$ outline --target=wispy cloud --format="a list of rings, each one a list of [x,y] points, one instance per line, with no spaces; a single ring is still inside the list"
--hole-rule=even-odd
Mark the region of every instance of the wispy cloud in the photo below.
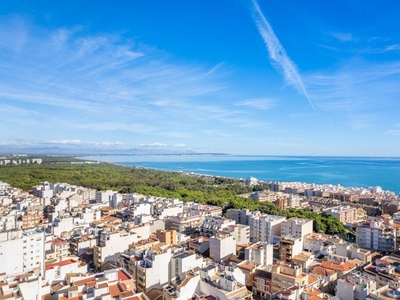
[[[339,41],[343,43],[346,42],[354,41],[355,39],[352,34],[352,33],[334,32],[329,32],[329,35],[333,37]]]
[[[395,127],[396,128],[388,130],[384,133],[389,134],[396,135],[400,135],[400,123],[397,123],[396,122]]]
[[[102,33],[90,34],[81,26],[66,27],[49,29],[42,28],[17,15],[0,19],[0,98],[3,102],[2,111],[11,111],[26,116],[26,120],[35,120],[38,126],[42,126],[45,118],[52,121],[52,128],[90,131],[126,131],[143,135],[161,135],[178,138],[192,138],[196,134],[181,129],[183,124],[195,124],[199,127],[213,126],[209,121],[224,123],[231,117],[243,114],[234,104],[237,99],[230,99],[224,92],[230,88],[225,79],[227,75],[223,62],[213,66],[184,63],[175,59],[170,55],[149,46],[123,38],[123,34],[113,33]],[[137,135],[129,138],[138,139]],[[209,99],[214,99],[211,105]]]
[[[277,101],[272,99],[266,98],[252,98],[254,99],[249,99],[241,101],[235,103],[235,106],[241,106],[249,108],[253,108],[258,109],[267,110],[275,106]]]
[[[147,148],[163,148],[168,147],[168,145],[164,143],[154,142],[155,143],[145,144],[139,144],[140,147]]]
[[[315,112],[316,110],[314,105],[309,96],[302,79],[295,65],[291,60],[277,37],[269,23],[263,14],[256,0],[252,0],[253,7],[252,8],[252,13],[253,19],[261,36],[263,39],[267,48],[270,58],[276,68],[283,73],[284,78],[287,83],[292,86],[301,94],[306,97],[310,105]]]
[[[379,108],[389,107],[397,103],[400,92],[400,86],[398,83],[400,79],[400,61],[380,62],[376,63],[358,59],[350,59],[343,62],[343,66],[333,71],[326,71],[314,74],[306,78],[312,96],[318,103],[318,107],[326,111],[349,112],[375,111]]]

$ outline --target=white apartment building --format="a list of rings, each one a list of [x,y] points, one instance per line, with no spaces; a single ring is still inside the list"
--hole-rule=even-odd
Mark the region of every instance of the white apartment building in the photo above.
[[[310,233],[306,235],[305,235],[303,239],[303,249],[310,252],[317,253],[322,249],[326,243],[326,242],[329,237],[329,235],[317,233]]]
[[[264,242],[276,243],[281,233],[281,224],[285,221],[285,217],[281,216],[262,214],[259,212],[254,212],[249,215],[250,238],[254,243],[259,241]]]
[[[311,220],[299,218],[291,218],[282,222],[280,236],[284,237],[289,235],[295,237],[304,237],[304,236],[313,232],[313,221]]]
[[[215,216],[211,217],[206,217],[203,221],[202,226],[201,224],[200,231],[201,235],[209,237],[214,235],[219,231],[231,225],[235,225],[235,221],[233,220],[224,218],[220,216]]]
[[[110,190],[106,190],[108,191],[97,191],[96,194],[96,203],[105,203],[109,204],[111,198],[113,194],[117,193],[117,192]]]
[[[336,295],[342,300],[365,300],[369,294],[377,288],[377,284],[375,279],[376,278],[370,275],[363,274],[360,272],[353,272],[347,275],[346,279],[339,279],[337,282]]]
[[[87,265],[84,263],[74,259],[65,259],[45,266],[44,281],[49,284],[56,280],[59,281],[64,281],[66,274],[71,273],[76,273],[87,274]]]
[[[161,249],[157,251],[149,250],[144,251],[142,259],[138,263],[136,269],[136,287],[139,292],[147,293],[149,291],[154,288],[160,288],[169,282],[171,278],[170,275],[170,269],[169,267],[172,255],[170,246],[164,245],[166,246],[159,248]]]
[[[173,254],[173,255],[171,259],[170,270],[170,278],[173,278],[181,273],[186,272],[190,270],[192,270],[197,267],[201,268],[205,266],[205,259],[197,254],[192,250],[186,251],[180,250]]]
[[[224,228],[222,231],[232,234],[235,240],[237,245],[247,245],[250,241],[250,227],[246,225],[238,224],[236,225],[230,225]]]
[[[36,197],[41,198],[50,198],[54,196],[54,192],[51,188],[49,183],[47,182],[41,182],[41,183],[33,188],[33,193]]]
[[[348,223],[352,224],[358,220],[357,208],[356,207],[344,206],[335,206],[337,207],[332,207],[321,210],[324,212],[326,212],[332,215],[344,224],[348,224]]]
[[[18,231],[0,232],[0,250],[1,272],[5,272],[8,275],[13,275],[25,272],[31,271],[39,268],[41,274],[44,274],[45,244],[45,233],[40,230],[28,230],[24,231]]]
[[[360,247],[365,249],[379,251],[390,252],[394,251],[395,239],[395,235],[393,227],[389,225],[384,224],[382,220],[376,219],[369,222],[363,223],[356,227],[356,242]]]
[[[247,260],[253,264],[257,266],[265,266],[272,265],[273,263],[273,244],[266,242],[258,242],[246,248],[245,249],[245,260]]]
[[[123,202],[123,196],[121,194],[117,193],[113,193],[109,198],[109,205],[115,209]]]
[[[220,233],[215,236],[209,238],[210,246],[210,258],[214,260],[215,262],[219,262],[222,260],[227,260],[232,254],[236,255],[236,242],[233,236],[233,235],[225,233]]]
[[[100,245],[94,247],[93,257],[95,266],[97,269],[101,269],[102,264],[109,261],[116,261],[119,257],[121,252],[127,250],[129,245],[140,240],[140,238],[137,233],[121,231],[122,232],[111,232],[113,233],[102,232],[100,238]]]

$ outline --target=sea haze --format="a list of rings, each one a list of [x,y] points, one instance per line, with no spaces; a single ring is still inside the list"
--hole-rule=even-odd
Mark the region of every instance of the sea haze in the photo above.
[[[396,193],[400,193],[400,158],[338,157],[304,157],[282,156],[207,156],[191,155],[187,156],[181,155],[134,155],[132,156],[97,156],[85,157],[85,159],[104,161],[127,166],[134,166],[167,171],[182,171],[236,178],[247,178],[252,176],[265,181],[293,181],[322,184],[339,184],[345,187],[361,187],[380,186],[385,190],[389,190]]]

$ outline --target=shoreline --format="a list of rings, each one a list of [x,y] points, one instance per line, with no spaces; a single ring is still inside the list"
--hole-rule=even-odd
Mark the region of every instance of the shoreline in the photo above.
[[[196,164],[203,164],[215,166],[222,162],[217,160],[203,161],[166,161],[162,160],[152,161],[121,161],[105,160],[103,156],[100,161],[120,166],[141,168],[169,172],[179,172],[193,175],[209,177],[216,177],[229,178],[239,180],[245,180],[251,176],[263,182],[296,183],[318,186],[340,186],[344,189],[365,189],[377,187],[382,187],[382,191],[392,193],[396,195],[400,194],[393,189],[387,188],[381,184],[370,184],[366,183],[362,184],[345,184],[350,179],[339,177],[343,175],[337,176],[334,184],[332,180],[324,180],[319,177],[320,181],[303,180],[306,176],[317,176],[312,172],[308,174],[298,173],[302,175],[295,178],[287,178],[283,179],[279,178],[274,179],[266,178],[265,173],[259,170],[238,170],[233,171],[230,169],[212,169],[201,171],[198,166],[187,169],[177,165],[187,164],[189,166]],[[346,161],[357,162],[357,159],[353,158],[348,159],[344,157],[328,157],[328,161],[339,159]],[[248,162],[245,160],[224,160],[222,163],[242,164]],[[391,162],[393,159],[375,158],[367,158],[368,161],[372,160],[379,162]],[[281,156],[282,161],[292,162],[292,159],[286,160],[286,158],[293,158],[293,157]],[[306,157],[306,160],[310,160],[314,162],[315,159],[320,159],[320,157]],[[249,162],[257,162],[253,159],[261,156],[252,157]],[[263,158],[273,158],[276,156],[263,156]],[[245,158],[250,156],[237,156],[237,158]],[[88,156],[81,157],[81,159],[88,159]],[[397,161],[400,162],[400,158],[393,158]],[[295,157],[301,160],[305,157]],[[283,171],[280,177],[285,176]],[[210,156],[214,158],[222,158],[220,157]],[[277,161],[273,159],[271,161],[276,163]],[[264,163],[270,160],[262,160]],[[91,159],[97,156],[90,156]],[[365,158],[361,158],[360,160],[365,160]],[[345,175],[349,176],[347,171]],[[247,176],[238,176],[245,174]],[[223,158],[229,159],[228,156]],[[236,174],[237,176],[230,176]],[[261,177],[257,176],[263,174]],[[157,155],[159,158],[161,155]],[[118,156],[112,156],[113,158]],[[165,166],[160,166],[160,164]]]

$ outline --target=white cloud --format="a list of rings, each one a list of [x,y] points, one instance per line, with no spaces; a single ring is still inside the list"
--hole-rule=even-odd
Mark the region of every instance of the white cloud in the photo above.
[[[352,34],[350,33],[332,32],[330,32],[329,35],[330,35],[336,39],[341,42],[347,42],[355,40]]]
[[[55,144],[71,144],[75,145],[82,144],[82,141],[80,140],[52,140],[48,143]]]
[[[396,123],[395,125],[395,129],[391,129],[386,131],[385,133],[388,134],[396,135],[400,135],[400,123]]]
[[[270,58],[276,68],[283,73],[284,78],[287,83],[292,86],[307,99],[309,103],[313,110],[316,110],[309,96],[302,79],[295,65],[291,60],[287,54],[266,18],[264,16],[256,0],[252,0],[253,6],[252,13],[253,11],[253,19],[261,36],[263,39],[267,48]]]
[[[343,66],[334,71],[321,73],[312,75],[306,78],[309,88],[310,93],[320,108],[326,111],[331,111],[351,113],[357,114],[364,111],[375,111],[384,107],[389,107],[398,103],[397,95],[400,95],[400,86],[398,83],[400,79],[400,61],[382,62],[377,63],[369,62],[358,59],[351,59],[343,62]]]
[[[252,98],[254,99],[249,99],[241,101],[235,103],[235,106],[242,106],[246,107],[251,108],[266,110],[271,108],[275,106],[276,105],[276,101],[272,99],[264,98]]]
[[[168,147],[168,145],[163,143],[155,142],[154,143],[146,144],[139,144],[140,147],[149,148],[163,148]]]
[[[185,144],[176,144],[172,146],[175,148],[184,148],[188,146]]]

